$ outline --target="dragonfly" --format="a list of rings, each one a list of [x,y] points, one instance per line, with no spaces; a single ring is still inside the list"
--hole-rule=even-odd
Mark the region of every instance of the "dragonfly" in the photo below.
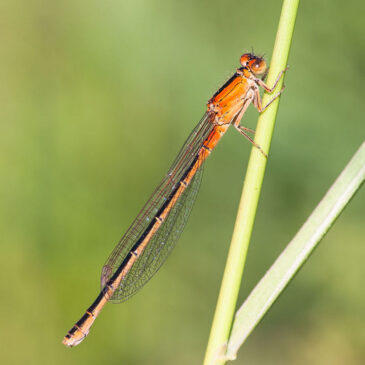
[[[241,125],[241,120],[251,102],[259,112],[263,112],[282,93],[283,89],[276,93],[266,105],[262,106],[260,94],[260,87],[271,95],[286,70],[279,73],[275,82],[271,89],[264,81],[268,67],[263,57],[256,56],[252,53],[245,53],[240,58],[240,66],[234,74],[213,96],[207,103],[207,110],[187,139],[168,172],[112,252],[103,267],[101,275],[101,291],[95,300],[64,337],[63,344],[69,347],[76,346],[84,340],[96,318],[107,302],[121,302],[126,300],[136,293],[140,288],[148,282],[161,266],[176,243],[186,223],[199,189],[203,171],[203,164],[212,151],[231,125],[267,157],[262,148],[247,134],[254,131]]]

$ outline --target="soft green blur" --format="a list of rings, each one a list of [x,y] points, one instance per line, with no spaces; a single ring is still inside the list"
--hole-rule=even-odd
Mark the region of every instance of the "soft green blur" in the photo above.
[[[141,292],[124,304],[107,306],[91,330],[89,337],[77,348],[69,349],[60,344],[64,335],[97,295],[102,264],[168,168],[188,134],[204,113],[206,101],[234,71],[242,53],[251,50],[270,58],[281,6],[280,1],[70,1],[7,1],[0,2],[0,172],[1,287],[0,322],[0,364],[200,364],[203,358],[250,148],[249,143],[233,130],[228,133],[206,164],[202,187],[190,219],[177,247],[161,270]],[[299,228],[364,139],[363,90],[365,52],[362,2],[312,1],[301,3],[279,113],[240,298],[241,302]],[[363,364],[365,360],[365,297],[364,286],[365,232],[364,191],[360,191],[307,263],[243,347],[235,364]],[[257,116],[256,110],[249,110],[244,124],[254,129]]]

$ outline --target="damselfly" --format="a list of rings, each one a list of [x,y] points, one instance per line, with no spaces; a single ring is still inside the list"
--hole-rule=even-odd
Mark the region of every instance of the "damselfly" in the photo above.
[[[207,104],[207,111],[189,136],[169,171],[112,252],[102,269],[101,280],[101,290],[97,298],[81,318],[64,337],[63,344],[70,347],[78,345],[88,334],[91,326],[107,301],[121,302],[135,294],[158,270],[175,244],[183,229],[195,200],[202,177],[202,165],[231,124],[266,156],[265,152],[255,143],[247,133],[253,131],[240,125],[243,115],[251,103],[262,113],[283,91],[278,92],[266,105],[262,106],[259,90],[260,86],[269,93],[273,92],[284,71],[280,72],[272,88],[268,87],[263,81],[264,77],[258,77],[266,74],[267,68],[265,60],[250,53],[241,55],[240,62],[242,67],[238,68],[235,73],[213,96]]]

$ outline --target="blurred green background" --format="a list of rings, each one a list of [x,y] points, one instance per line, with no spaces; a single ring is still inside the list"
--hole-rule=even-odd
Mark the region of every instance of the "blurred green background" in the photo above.
[[[251,146],[234,129],[230,130],[207,162],[201,190],[185,231],[176,248],[158,274],[135,297],[121,305],[107,305],[85,342],[71,350],[60,344],[64,335],[98,294],[100,267],[169,167],[187,136],[204,112],[206,102],[239,65],[239,55],[251,49],[270,58],[281,6],[281,1],[94,1],[7,1],[0,3],[0,70],[1,254],[0,363],[6,364],[200,364],[203,358],[248,157]],[[240,303],[300,227],[364,139],[363,96],[364,52],[363,2],[321,1],[304,1],[300,6],[285,83],[287,87],[282,98],[268,166],[240,298]],[[240,351],[237,364],[365,364],[365,301],[364,282],[365,234],[364,191],[360,191],[307,263]],[[245,125],[254,128],[258,114],[252,107],[245,117]]]

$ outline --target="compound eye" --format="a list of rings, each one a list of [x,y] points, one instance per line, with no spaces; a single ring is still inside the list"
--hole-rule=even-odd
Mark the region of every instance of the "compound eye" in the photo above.
[[[247,66],[249,61],[253,58],[253,55],[249,53],[245,53],[247,54],[243,54],[240,59],[240,62],[243,67],[246,67]]]
[[[249,65],[253,73],[257,75],[263,74],[266,70],[267,67],[266,64],[265,60],[261,58],[257,58],[251,63],[250,61],[250,65]]]

